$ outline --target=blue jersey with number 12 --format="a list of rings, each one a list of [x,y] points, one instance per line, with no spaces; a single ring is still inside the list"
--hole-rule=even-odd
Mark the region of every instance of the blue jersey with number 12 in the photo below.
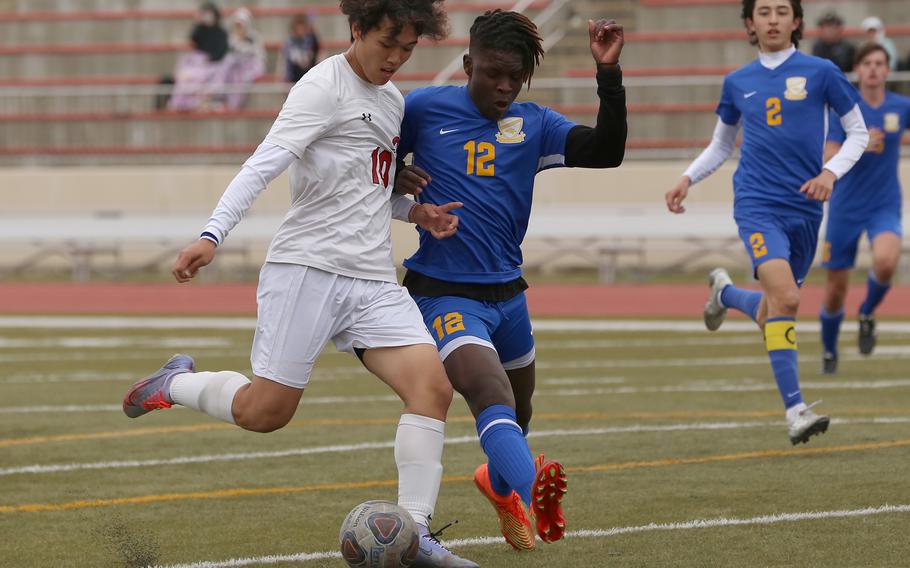
[[[398,153],[400,159],[413,152],[413,164],[428,172],[432,180],[419,197],[420,201],[439,205],[453,201],[463,201],[464,207],[454,212],[460,217],[458,232],[450,238],[437,240],[421,229],[419,250],[403,263],[407,268],[432,278],[450,282],[484,284],[506,283],[521,276],[522,256],[520,246],[526,232],[531,208],[534,179],[538,171],[563,165],[567,133],[576,125],[553,110],[531,103],[513,103],[503,119],[496,121],[483,117],[464,87],[429,87],[413,91],[407,96]]]
[[[823,211],[821,202],[807,199],[799,190],[803,184],[821,173],[829,106],[839,118],[852,110],[858,101],[858,95],[841,71],[830,61],[796,52],[773,71],[755,61],[729,74],[725,79],[717,113],[724,124],[735,125],[742,119],[743,137],[740,162],[734,177],[734,206],[737,217],[747,216],[750,212],[787,214],[820,219]]]

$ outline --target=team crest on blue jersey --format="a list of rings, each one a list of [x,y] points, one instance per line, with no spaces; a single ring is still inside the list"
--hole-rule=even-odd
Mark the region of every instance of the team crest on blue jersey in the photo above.
[[[519,117],[507,117],[498,121],[499,132],[495,135],[498,143],[509,144],[520,143],[524,141],[526,136],[522,130],[523,126],[523,118]]]
[[[886,113],[884,116],[884,120],[883,125],[885,132],[891,133],[895,133],[901,131],[900,124],[900,115],[897,113]]]
[[[786,84],[787,88],[784,95],[787,100],[796,101],[800,101],[806,99],[808,95],[806,88],[807,82],[807,77],[790,77],[786,79]]]

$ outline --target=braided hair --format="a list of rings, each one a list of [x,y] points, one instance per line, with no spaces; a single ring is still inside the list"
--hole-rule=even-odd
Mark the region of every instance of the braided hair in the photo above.
[[[363,32],[380,27],[383,18],[388,17],[392,23],[392,34],[397,36],[406,25],[412,25],[418,37],[427,37],[434,40],[444,39],[447,35],[447,16],[442,7],[443,0],[340,0],[339,4],[342,13],[348,16],[350,25],[357,24]]]
[[[799,47],[799,42],[802,38],[804,27],[803,14],[804,16],[801,0],[789,0],[792,9],[794,14],[794,18],[799,18],[800,22],[800,26],[791,33],[791,41],[795,47]],[[744,23],[746,19],[754,19],[754,13],[756,0],[742,0],[742,8],[741,17]],[[751,45],[758,45],[758,40],[754,32],[748,32]]]
[[[539,64],[544,55],[541,37],[536,25],[525,15],[516,12],[498,9],[485,12],[485,14],[477,18],[470,29],[470,50],[479,49],[514,52],[521,55],[523,73],[529,87],[535,69]]]

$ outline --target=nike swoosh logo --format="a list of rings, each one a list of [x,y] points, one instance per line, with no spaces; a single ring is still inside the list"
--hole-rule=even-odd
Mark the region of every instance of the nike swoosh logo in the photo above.
[[[753,92],[746,93],[744,94],[744,98],[747,99],[753,96],[758,92],[756,91],[751,91]]]
[[[444,135],[450,133],[458,131],[460,129],[452,129],[446,130],[441,128],[439,131],[440,136],[441,135]]]
[[[795,396],[801,392],[799,390],[792,393],[788,393],[786,396],[788,397],[786,398],[791,398],[791,397]]]

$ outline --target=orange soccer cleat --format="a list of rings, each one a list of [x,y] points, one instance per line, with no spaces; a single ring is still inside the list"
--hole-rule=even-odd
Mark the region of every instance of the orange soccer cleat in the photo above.
[[[510,496],[501,496],[494,492],[490,482],[487,464],[482,464],[475,469],[474,478],[475,483],[480,492],[487,498],[494,507],[499,518],[501,531],[506,541],[514,548],[518,550],[532,550],[535,546],[533,531],[529,517],[519,496],[513,489]]]
[[[567,476],[564,467],[558,462],[551,460],[547,462],[541,453],[536,460],[536,469],[537,473],[532,490],[532,507],[534,512],[537,532],[540,538],[546,542],[554,542],[563,538],[566,526],[561,503],[567,490]]]

